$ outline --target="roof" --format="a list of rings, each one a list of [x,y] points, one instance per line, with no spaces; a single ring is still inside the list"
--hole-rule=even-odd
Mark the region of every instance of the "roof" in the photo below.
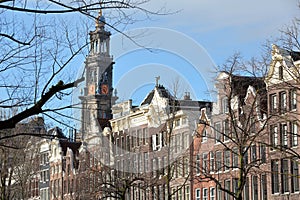
[[[260,95],[259,101],[260,109],[262,114],[266,112],[267,110],[267,96],[266,85],[264,81],[264,78],[260,77],[240,76],[236,75],[232,75],[232,77],[231,82],[232,80],[233,95],[238,97],[241,104],[244,104],[245,97],[246,97],[249,86],[251,86],[255,89],[256,93]]]
[[[292,51],[290,51],[290,55],[295,63],[295,61],[299,61],[300,59],[300,52]]]
[[[141,104],[142,105],[150,104],[151,103],[154,96],[155,90],[156,89],[160,97],[167,98],[167,99],[171,99],[173,100],[174,98],[170,93],[164,86],[160,85],[159,85],[155,87],[146,97]]]
[[[266,91],[266,85],[264,81],[264,78],[260,77],[241,76],[237,75],[232,75],[231,78],[231,82],[233,91],[233,95],[236,95],[241,98],[244,98],[246,95],[248,88],[250,85],[255,88],[256,91],[262,91],[262,90]]]

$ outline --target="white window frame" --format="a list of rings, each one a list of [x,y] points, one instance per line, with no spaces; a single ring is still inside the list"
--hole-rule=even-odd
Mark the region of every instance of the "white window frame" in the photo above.
[[[202,200],[208,200],[208,188],[203,188],[202,191]]]
[[[199,188],[198,188],[196,189],[195,190],[195,200],[200,200],[201,198],[201,193]]]
[[[292,89],[290,92],[290,109],[292,110],[296,110],[297,108],[297,91],[296,89]]]
[[[207,138],[208,140],[207,135],[207,130],[204,128],[202,132],[202,143],[203,143],[207,142]]]
[[[222,113],[228,113],[229,110],[228,105],[228,96],[227,98],[226,96],[222,98],[222,104],[221,102],[222,106]]]
[[[270,105],[271,109],[270,107],[271,112],[275,112],[277,108],[277,95],[275,94],[271,94],[270,97]]]
[[[292,136],[291,134],[292,143],[292,147],[294,147],[298,146],[298,128],[297,121],[293,121],[292,123],[291,121],[291,130]]]
[[[215,193],[216,191],[214,187],[211,187],[210,190],[210,200],[215,200]]]
[[[161,132],[153,135],[152,136],[152,147],[153,151],[157,151],[161,150],[163,142],[162,139],[163,141],[163,137]]]

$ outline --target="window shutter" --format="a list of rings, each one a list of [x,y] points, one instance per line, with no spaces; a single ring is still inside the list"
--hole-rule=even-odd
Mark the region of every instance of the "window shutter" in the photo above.
[[[156,134],[152,135],[152,146],[154,152],[156,149],[156,135],[154,135]]]

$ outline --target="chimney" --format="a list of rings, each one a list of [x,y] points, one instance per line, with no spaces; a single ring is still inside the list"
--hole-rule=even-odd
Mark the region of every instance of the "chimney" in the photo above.
[[[185,91],[184,100],[192,100],[190,97],[190,92],[186,92]]]

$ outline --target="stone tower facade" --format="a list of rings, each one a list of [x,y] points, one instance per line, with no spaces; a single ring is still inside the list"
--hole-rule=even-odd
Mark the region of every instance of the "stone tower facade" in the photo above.
[[[100,11],[96,21],[96,25],[95,30],[89,33],[90,37],[90,52],[86,59],[85,64],[85,84],[82,96],[79,97],[82,103],[82,112],[81,119],[82,123],[81,128],[82,138],[84,141],[87,137],[91,137],[93,135],[101,133],[105,126],[109,126],[108,120],[112,118],[111,109],[112,91],[113,93],[112,82],[112,70],[114,62],[110,54],[110,37],[111,33],[105,30],[105,19],[102,15],[102,12]]]

